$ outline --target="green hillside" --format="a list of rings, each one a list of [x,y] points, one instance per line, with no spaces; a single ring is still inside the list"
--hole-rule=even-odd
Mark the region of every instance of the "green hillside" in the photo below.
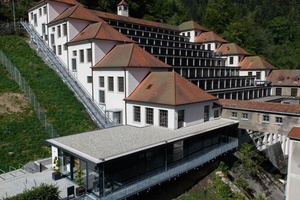
[[[83,106],[75,97],[63,82],[36,54],[36,52],[29,47],[24,38],[13,36],[2,36],[0,39],[0,48],[11,61],[14,66],[18,68],[21,73],[31,87],[47,116],[49,121],[60,136],[88,131],[96,129],[96,127],[85,112]],[[49,148],[46,145],[45,140],[48,136],[38,119],[29,102],[23,95],[16,82],[13,81],[3,65],[0,65],[0,135],[1,139],[0,144],[1,149],[0,158],[0,169],[7,171],[9,166],[18,167],[19,163],[25,164],[29,161],[50,156]]]

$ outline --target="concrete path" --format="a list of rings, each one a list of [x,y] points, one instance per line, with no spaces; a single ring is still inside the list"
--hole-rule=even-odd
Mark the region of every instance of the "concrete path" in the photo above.
[[[61,179],[56,181],[52,180],[52,172],[53,172],[50,167],[42,172],[32,173],[26,172],[23,170],[19,170],[13,171],[9,173],[4,174],[0,174],[0,199],[5,198],[3,197],[13,196],[17,194],[22,193],[26,188],[29,189],[42,183],[51,184],[57,184],[59,187],[60,192],[60,196],[63,198],[67,197],[67,188],[73,185],[76,187],[76,184],[66,178]]]

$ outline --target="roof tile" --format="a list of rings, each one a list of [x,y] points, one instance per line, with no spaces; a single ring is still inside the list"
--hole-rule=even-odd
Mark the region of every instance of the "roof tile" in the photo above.
[[[211,31],[209,32],[204,32],[199,35],[195,41],[195,43],[200,43],[215,42],[220,42],[225,43],[229,42],[225,40],[213,32]]]
[[[130,101],[134,101],[151,103],[167,105],[180,105],[189,104],[208,101],[213,101],[218,99],[202,90],[186,79],[175,72],[151,72],[139,85],[125,100]]]
[[[300,127],[293,127],[289,133],[288,132],[288,137],[292,139],[300,140]]]
[[[260,57],[258,56],[248,56],[250,57],[245,57],[240,64],[241,68],[241,69],[246,70],[254,70],[258,69],[259,70],[264,69],[268,69],[273,70],[271,69],[276,69],[275,67],[270,64]]]
[[[114,47],[109,53],[105,55],[103,59],[98,62],[93,68],[114,67],[138,67],[157,68],[155,67],[162,68],[168,68],[172,67],[159,60],[149,53],[134,43],[130,43],[132,44],[121,44]]]
[[[94,23],[89,25],[82,31],[70,41],[70,43],[75,42],[87,40],[91,39],[106,40],[118,41],[127,42],[129,43],[134,42],[134,41],[125,36],[109,25],[105,22],[104,21],[102,22]]]
[[[252,55],[246,51],[236,44],[234,43],[229,43],[227,44],[222,44],[217,51],[217,53],[221,53],[223,55]]]
[[[294,86],[299,86],[300,84],[299,79],[300,81],[300,70],[273,70],[267,78],[267,80],[272,82],[273,85],[277,85]]]
[[[207,31],[207,29],[206,29],[194,21],[192,20],[189,21],[181,23],[178,27],[179,29],[179,31],[183,31],[194,30]]]

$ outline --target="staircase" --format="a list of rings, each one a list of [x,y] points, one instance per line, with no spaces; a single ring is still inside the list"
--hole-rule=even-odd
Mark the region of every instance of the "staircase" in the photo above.
[[[22,25],[29,34],[32,40],[36,43],[38,47],[43,53],[51,64],[50,68],[53,68],[69,88],[72,92],[73,91],[78,100],[83,104],[87,112],[96,125],[100,128],[106,128],[118,125],[106,115],[105,111],[101,108],[97,102],[95,102],[91,96],[80,83],[78,79],[71,73],[69,73],[66,66],[54,53],[40,36],[35,29],[25,22],[21,20]]]

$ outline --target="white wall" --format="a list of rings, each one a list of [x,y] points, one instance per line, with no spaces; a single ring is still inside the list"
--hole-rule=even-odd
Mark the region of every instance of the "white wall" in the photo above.
[[[300,149],[300,142],[296,140],[290,140],[289,156],[288,161],[288,167],[286,191],[286,199],[289,200],[295,200],[299,199],[300,193],[299,187],[300,183],[300,166],[299,168],[300,159],[299,155]]]
[[[187,31],[184,31],[179,34],[181,35],[185,34],[183,35],[188,36],[189,33],[190,35],[189,43],[190,42],[195,42],[196,39],[202,32],[198,30],[191,30]]]
[[[68,48],[69,60],[69,69],[80,82],[89,93],[92,97],[92,83],[88,83],[87,81],[87,77],[90,76],[92,76],[92,72],[91,67],[92,63],[87,61],[87,49],[90,49],[92,44],[87,41],[86,43],[78,44],[74,45],[70,45]],[[73,57],[75,60],[76,58],[77,70],[72,70],[72,61]],[[84,56],[84,62],[80,62],[80,50],[83,50]],[[75,56],[72,51],[76,51],[77,53],[77,55]]]
[[[212,109],[213,102],[207,102],[178,106],[174,107],[174,106],[154,104],[149,103],[133,102],[127,102],[126,106],[127,114],[127,124],[129,125],[141,127],[148,126],[146,123],[146,108],[153,108],[154,112],[154,126],[159,126],[159,110],[168,110],[168,128],[173,130],[178,128],[178,110],[184,110],[184,127],[195,125],[200,123],[204,123],[204,106],[209,105],[209,121],[219,119],[219,117],[215,119],[214,116],[214,109]],[[134,106],[139,106],[141,109],[141,122],[134,122]],[[219,109],[221,108],[216,108]]]
[[[94,43],[92,52],[94,52],[93,55],[93,65],[97,64],[117,43],[116,41],[110,41],[98,40],[94,40],[93,43]]]

